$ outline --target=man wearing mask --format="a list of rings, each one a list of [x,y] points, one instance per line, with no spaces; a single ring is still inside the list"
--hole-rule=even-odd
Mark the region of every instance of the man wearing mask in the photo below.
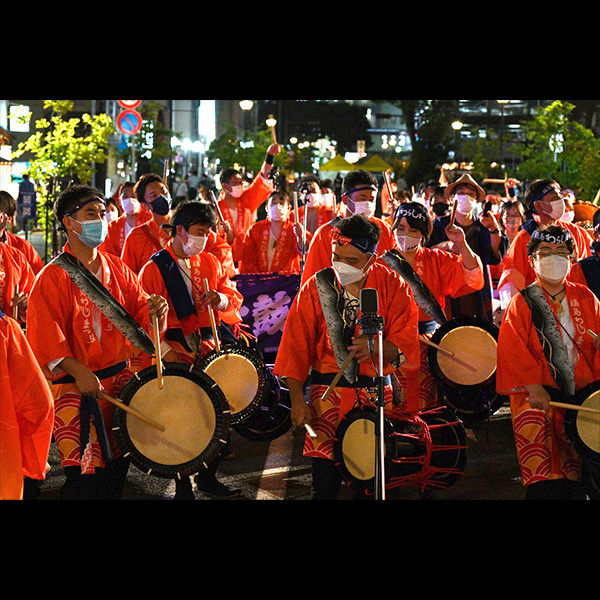
[[[132,229],[152,219],[152,213],[146,209],[146,205],[142,205],[137,199],[134,192],[135,182],[127,182],[121,185],[117,196],[124,212],[116,220],[109,222],[107,237],[99,249],[104,252],[108,252],[116,256],[121,257],[122,252],[124,245],[126,239]]]
[[[478,218],[474,217],[474,210],[478,202],[482,202],[485,197],[485,190],[468,174],[464,174],[454,182],[445,187],[445,197],[456,204],[455,225],[459,227],[464,231],[466,240],[471,249],[481,260],[484,270],[485,284],[483,288],[475,292],[451,299],[449,306],[451,316],[457,316],[461,314],[483,318],[491,321],[493,317],[492,302],[492,285],[487,265],[499,264],[501,259],[499,249],[501,238],[498,223],[494,215],[489,213]],[[453,245],[446,234],[446,229],[452,216],[448,215],[435,220],[433,224],[433,230],[427,246],[431,248],[439,248],[454,251]]]
[[[305,205],[298,207],[298,217],[300,224],[304,225],[304,214],[306,209],[306,230],[312,234],[321,226],[331,221],[335,215],[335,196],[332,192],[324,193],[316,176],[309,175],[302,178],[298,184],[298,189],[300,193],[305,192]]]
[[[557,224],[567,229],[570,233],[574,243],[576,255],[579,260],[589,256],[591,239],[586,230],[575,224],[561,221],[565,212],[565,204],[559,184],[554,179],[540,179],[533,182],[528,188],[525,194],[524,199],[532,217],[523,224],[521,229],[514,239],[503,260],[504,269],[498,285],[498,289],[501,297],[510,298],[518,292],[535,281],[535,272],[530,262],[527,247],[533,232],[544,226]]]
[[[250,227],[244,241],[243,256],[240,267],[240,273],[261,273],[290,271],[299,272],[301,264],[303,229],[302,225],[293,223],[290,218],[291,212],[290,200],[284,192],[277,191],[271,194],[267,202],[267,218],[257,222]],[[306,246],[310,241],[310,234],[307,233]]]
[[[498,360],[496,386],[498,393],[510,396],[511,413],[523,483],[527,490],[525,499],[586,499],[586,491],[582,484],[583,461],[571,445],[565,432],[565,409],[550,405],[552,401],[567,402],[569,397],[600,378],[600,337],[593,338],[586,333],[587,327],[600,324],[600,302],[586,286],[569,281],[567,277],[575,252],[575,243],[565,224],[536,227],[528,238],[527,250],[534,281],[513,297],[506,310],[500,329],[497,347]]]
[[[302,285],[318,271],[331,266],[332,246],[331,233],[338,222],[353,215],[363,215],[370,221],[379,227],[380,235],[376,249],[376,255],[380,256],[387,251],[392,249],[395,244],[393,233],[389,224],[374,216],[378,191],[377,181],[371,173],[363,170],[357,170],[347,174],[343,181],[342,188],[342,202],[344,206],[344,214],[323,225],[315,232],[306,257],[306,261],[302,276]]]
[[[149,294],[157,294],[167,299],[169,308],[166,332],[161,347],[162,355],[166,362],[180,362],[193,365],[214,348],[215,344],[211,328],[209,305],[214,311],[217,326],[222,322],[232,325],[241,323],[240,309],[243,298],[219,261],[205,250],[211,231],[216,225],[215,213],[207,203],[185,200],[174,209],[168,228],[171,236],[164,249],[154,254],[141,271],[139,278],[143,288]],[[225,497],[237,494],[240,490],[231,490],[216,479],[216,470],[220,461],[217,457],[196,479],[199,490],[214,496]],[[176,499],[194,499],[190,478],[176,480]],[[208,281],[209,291],[205,291],[203,285],[204,278]]]
[[[402,364],[407,368],[417,369],[419,362],[418,311],[409,287],[399,275],[377,261],[376,249],[379,241],[379,227],[362,213],[338,222],[333,230],[330,265],[310,278],[297,295],[289,311],[273,372],[277,376],[286,378],[292,403],[292,423],[297,426],[309,423],[317,438],[306,436],[303,454],[312,459],[313,477],[312,499],[337,499],[341,481],[333,459],[333,439],[340,420],[359,400],[369,405],[373,402],[367,389],[372,386],[375,373],[366,335],[362,334],[359,327],[361,289],[372,288],[378,292],[378,313],[383,319],[384,374],[389,375]],[[321,399],[351,351],[356,351],[355,357],[327,399]],[[384,393],[387,406],[392,402],[392,387],[388,379]],[[306,382],[310,387],[310,400],[305,402],[303,387]]]
[[[236,265],[242,259],[244,238],[248,229],[255,219],[256,210],[264,203],[272,189],[272,185],[268,178],[269,171],[273,166],[274,158],[280,151],[280,145],[272,144],[268,149],[265,160],[259,173],[248,187],[244,188],[242,174],[234,168],[226,168],[221,172],[220,181],[222,188],[218,203],[223,217],[228,223],[235,235],[232,244],[233,260]]]
[[[129,464],[118,447],[112,428],[115,406],[101,397],[101,390],[115,398],[134,374],[128,363],[136,348],[116,324],[126,323],[117,310],[110,321],[103,311],[116,300],[148,335],[152,334],[151,315],[158,315],[160,332],[165,330],[167,304],[163,297],[150,298],[141,288],[136,276],[118,257],[97,250],[107,234],[106,201],[98,189],[86,185],[73,185],[62,192],[55,202],[54,212],[57,223],[65,230],[68,240],[61,253],[37,275],[29,300],[26,338],[52,387],[56,416],[53,433],[66,480],[61,492],[61,499],[120,499]],[[107,291],[84,284],[95,276]]]

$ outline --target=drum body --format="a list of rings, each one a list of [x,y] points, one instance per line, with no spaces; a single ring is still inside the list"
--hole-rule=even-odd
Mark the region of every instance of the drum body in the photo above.
[[[236,346],[226,346],[217,351],[213,351],[207,354],[199,365],[199,369],[216,382],[223,393],[230,407],[231,415],[231,424],[236,425],[242,423],[259,408],[266,390],[266,368],[264,363],[257,353],[249,349]]]
[[[384,415],[384,441],[385,453],[384,464],[386,490],[401,486],[413,486],[421,490],[430,489],[449,489],[458,481],[464,471],[467,458],[467,440],[463,424],[448,407],[441,406],[421,411],[415,415],[398,410]],[[372,406],[360,405],[350,410],[340,422],[334,444],[334,456],[336,465],[344,482],[357,493],[368,495],[374,494],[377,409]]]
[[[440,402],[451,408],[464,422],[469,423],[488,417],[499,409],[506,402],[506,397],[496,394],[497,343],[499,330],[493,323],[477,317],[461,316],[442,324],[432,336],[431,341],[442,348],[451,352],[463,363],[473,368],[462,365],[434,347],[429,347],[427,358],[429,368],[438,385]]]
[[[174,479],[200,472],[216,457],[225,443],[230,424],[229,406],[222,392],[209,377],[187,365],[179,363],[168,363],[163,369],[163,389],[158,387],[156,366],[147,367],[135,375],[124,387],[119,398],[122,402],[164,426],[166,431],[160,431],[126,411],[117,409],[115,413],[115,436],[125,456],[142,471],[155,476]]]
[[[250,441],[271,441],[280,437],[289,431],[292,425],[291,418],[291,401],[289,391],[272,372],[271,368],[267,367],[265,371],[266,384],[264,393],[258,408],[241,423],[233,425],[233,429]]]
[[[565,433],[572,447],[596,473],[600,476],[600,415],[586,411],[574,410],[566,410],[564,420]],[[583,388],[571,398],[569,402],[582,407],[600,410],[600,380]]]

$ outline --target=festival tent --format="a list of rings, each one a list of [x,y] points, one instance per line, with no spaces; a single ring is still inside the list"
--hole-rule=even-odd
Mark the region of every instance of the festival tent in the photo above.
[[[355,168],[371,172],[384,172],[393,168],[383,159],[378,155],[375,154],[362,159],[361,159],[355,164]]]
[[[344,171],[353,171],[355,167],[352,163],[349,162],[345,159],[340,154],[336,154],[336,156],[319,167],[319,171],[341,172]]]

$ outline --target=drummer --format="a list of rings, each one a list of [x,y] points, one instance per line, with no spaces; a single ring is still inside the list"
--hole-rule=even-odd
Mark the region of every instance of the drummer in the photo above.
[[[62,266],[50,262],[37,276],[29,299],[27,337],[34,354],[47,379],[51,381],[56,414],[53,433],[66,480],[60,492],[60,499],[120,499],[129,464],[121,454],[111,429],[115,406],[98,396],[102,390],[115,398],[133,375],[127,363],[134,353],[132,344],[100,310],[92,299],[85,295]],[[160,330],[165,330],[167,305],[165,298],[150,298],[142,289],[135,274],[117,257],[97,250],[106,235],[106,201],[99,189],[80,184],[67,187],[59,196],[54,205],[54,216],[68,237],[63,250],[81,261],[81,274],[84,268],[99,280],[115,299],[143,329],[151,333],[151,315],[158,314]]]
[[[401,275],[411,287],[415,301],[419,307],[419,334],[429,337],[446,319],[444,311],[447,296],[456,297],[482,289],[484,283],[482,261],[468,246],[463,228],[447,225],[444,232],[459,254],[424,246],[432,232],[432,219],[426,207],[417,201],[399,204],[392,227],[397,245],[381,257],[380,261]],[[401,368],[396,372],[407,411],[414,411],[438,404],[436,384],[428,368],[426,344],[421,343],[421,359],[418,374]]]
[[[304,214],[306,209],[306,228],[309,233],[313,235],[319,227],[329,222],[334,218],[336,208],[335,195],[331,192],[327,192],[321,188],[321,183],[318,177],[314,175],[306,175],[299,180],[297,187],[300,189],[307,188],[306,203],[298,208],[298,220],[300,224],[304,224],[305,220]],[[294,220],[295,216],[293,212],[290,217]]]
[[[527,489],[525,499],[585,499],[582,489],[582,461],[569,444],[564,427],[565,409],[551,406],[551,400],[564,402],[579,390],[600,378],[600,338],[594,339],[586,333],[588,328],[598,331],[600,324],[600,302],[586,287],[568,280],[567,275],[576,251],[575,243],[568,229],[556,224],[533,230],[528,247],[529,262],[535,273],[535,281],[513,297],[507,308],[500,330],[497,348],[498,359],[496,384],[498,393],[509,395],[514,430],[523,484]]]
[[[221,264],[214,255],[205,251],[206,242],[211,231],[216,225],[216,215],[208,203],[196,201],[185,201],[177,205],[173,212],[169,226],[170,238],[164,249],[153,255],[142,269],[139,278],[142,286],[147,293],[167,297],[169,308],[167,329],[161,349],[165,362],[181,362],[193,365],[215,347],[208,306],[212,307],[218,324],[222,321],[229,325],[234,326],[242,321],[239,311],[243,298]],[[217,457],[196,478],[199,491],[215,496],[224,497],[239,494],[239,490],[232,490],[216,479],[216,471],[221,458]],[[176,479],[176,499],[194,499],[189,478]],[[205,291],[203,282],[206,278],[209,290]],[[228,451],[223,450],[221,457]]]
[[[284,191],[274,191],[269,196],[267,203],[267,218],[254,223],[249,229],[244,240],[242,258],[240,268],[241,274],[280,272],[288,271],[300,272],[303,240],[303,226],[292,221],[291,217],[292,213],[289,197]],[[306,241],[306,248],[310,242],[311,234],[307,232]]]
[[[367,388],[372,387],[375,374],[366,336],[361,334],[357,324],[359,314],[361,289],[374,288],[378,293],[378,313],[383,319],[384,373],[388,375],[402,364],[417,370],[419,362],[418,333],[418,313],[409,286],[397,275],[376,260],[376,251],[381,231],[376,223],[362,215],[355,215],[339,222],[333,231],[332,266],[311,277],[298,293],[289,311],[274,367],[273,374],[286,379],[292,403],[292,423],[298,426],[308,422],[318,437],[305,436],[304,455],[312,459],[313,479],[312,499],[337,499],[341,481],[333,460],[333,439],[340,420],[359,401],[370,404],[373,396]],[[325,401],[321,399],[338,372],[348,353],[357,351],[355,360]],[[385,389],[385,404],[392,403],[392,389],[388,379]],[[306,403],[303,390],[305,383],[310,385],[310,400]],[[311,380],[306,381],[312,367]]]

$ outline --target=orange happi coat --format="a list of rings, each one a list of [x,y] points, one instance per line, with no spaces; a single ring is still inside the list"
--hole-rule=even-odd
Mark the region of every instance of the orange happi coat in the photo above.
[[[0,309],[8,315],[13,315],[13,306],[12,302],[17,286],[19,291],[30,294],[34,280],[34,274],[32,268],[28,262],[26,256],[18,249],[5,243],[0,242]]]
[[[560,478],[578,479],[580,475],[581,461],[568,443],[564,430],[564,408],[550,407],[550,418],[544,411],[530,408],[525,391],[521,389],[524,385],[537,384],[558,388],[545,357],[536,331],[532,323],[531,311],[520,293],[513,297],[506,310],[500,330],[497,349],[498,356],[496,386],[498,393],[509,395],[516,442],[524,485],[545,479]],[[574,342],[580,349],[575,369],[575,386],[577,391],[600,378],[600,352],[594,348],[592,339],[587,333],[587,329],[600,332],[600,302],[586,287],[566,280],[566,300],[575,328]],[[556,318],[556,308],[548,299]],[[566,334],[559,328],[564,339]]]
[[[535,273],[529,261],[527,250],[527,246],[531,238],[531,234],[526,229],[521,229],[514,239],[502,261],[503,270],[498,285],[498,289],[508,282],[513,284],[518,291],[534,282],[536,278]],[[574,240],[579,260],[590,255],[590,245],[592,240],[586,230],[574,224],[560,221],[556,223],[570,232]]]
[[[41,480],[45,478],[51,440],[54,411],[52,394],[33,353],[20,326],[11,318],[0,315],[0,499],[17,500],[22,498],[24,477]]]
[[[44,264],[39,254],[32,244],[26,239],[18,235],[5,231],[5,237],[2,241],[19,250],[24,254],[35,275],[43,268]]]
[[[313,275],[321,269],[332,266],[332,251],[331,234],[333,227],[330,223],[326,223],[317,230],[312,238],[306,258],[305,266],[302,275],[302,285]],[[376,217],[371,217],[370,220],[378,225],[381,230],[381,234],[376,253],[380,256],[391,249],[396,245],[391,227],[387,223]]]
[[[35,355],[48,378],[52,380],[65,374],[61,371],[52,374],[47,367],[48,362],[64,357],[72,356],[94,371],[128,360],[136,350],[119,330],[95,307],[89,299],[73,282],[65,270],[58,265],[47,264],[37,277],[29,299],[27,337]],[[136,275],[118,258],[108,253],[98,252],[101,264],[100,281],[146,332],[152,334],[149,312],[146,302],[148,295],[141,287]],[[101,341],[97,336],[93,328],[94,319],[100,323]],[[70,253],[68,242],[63,250]]]
[[[127,220],[127,215],[124,213],[115,220],[110,222],[108,226],[108,233],[106,239],[99,248],[102,251],[110,253],[116,256],[121,257],[122,252],[127,236],[133,229],[128,229]],[[135,227],[147,222],[152,219],[152,215],[150,211],[143,208],[135,216]]]
[[[121,255],[121,259],[134,273],[138,274],[152,255],[163,248],[167,243],[170,237],[169,233],[158,225],[153,218],[131,230],[125,241]]]
[[[258,273],[291,271],[300,272],[301,255],[298,249],[297,239],[293,229],[293,222],[285,221],[280,234],[276,242],[271,264],[269,266],[268,254],[269,244],[273,243],[271,236],[271,219],[264,219],[252,225],[248,231],[244,242],[243,255],[240,269],[240,273]],[[307,234],[307,240],[310,241],[310,234]]]

